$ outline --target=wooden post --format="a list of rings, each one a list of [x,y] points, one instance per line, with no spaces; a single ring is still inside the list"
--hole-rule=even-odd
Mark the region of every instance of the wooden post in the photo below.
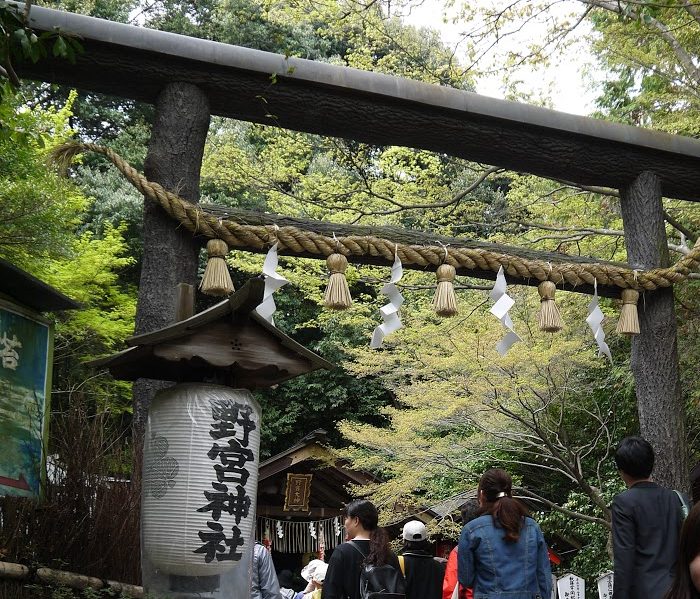
[[[641,435],[653,445],[656,455],[655,480],[666,487],[689,490],[685,428],[685,413],[680,387],[673,288],[667,288],[641,294],[638,306],[641,333],[632,338],[631,366],[634,376]],[[662,205],[660,179],[653,173],[645,170],[631,184],[621,189],[621,207],[629,265],[635,269],[646,269],[669,266],[669,258]]]
[[[177,82],[167,85],[158,96],[153,127],[144,169],[149,180],[160,183],[166,189],[177,190],[180,195],[191,202],[199,202],[199,181],[203,151],[210,120],[210,111],[207,96],[197,87],[189,83]],[[143,228],[144,252],[138,298],[135,333],[141,334],[172,324],[176,318],[176,287],[178,283],[196,284],[199,247],[192,234],[180,227],[156,204],[147,200],[144,204],[144,221]],[[169,383],[140,378],[134,385],[133,398],[134,405],[132,435],[134,442],[134,473],[138,472],[140,461],[140,447],[149,403],[154,393]]]
[[[179,322],[187,319],[194,315],[195,303],[195,288],[193,285],[185,283],[178,283],[177,288],[176,315],[175,320]]]

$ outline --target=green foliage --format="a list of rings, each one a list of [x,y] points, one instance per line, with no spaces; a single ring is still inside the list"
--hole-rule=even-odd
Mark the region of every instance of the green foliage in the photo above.
[[[44,32],[37,34],[28,25],[29,4],[21,10],[17,4],[4,0],[0,0],[0,83],[5,79],[14,87],[19,87],[20,83],[13,65],[24,60],[28,60],[35,63],[40,60],[49,56],[66,59],[74,63],[76,54],[83,51],[82,47],[78,40],[59,31]],[[0,102],[4,91],[0,86]],[[5,128],[1,126],[0,133]]]
[[[366,349],[383,298],[377,295],[387,269],[351,266],[346,274],[356,303],[345,313],[328,313],[321,308],[326,272],[322,262],[282,258],[279,269],[292,283],[277,294],[276,322],[282,330],[339,366],[337,370],[312,374],[257,394],[264,411],[263,455],[276,454],[315,428],[326,428],[357,467],[378,473],[385,481],[363,491],[384,505],[403,506],[407,513],[471,488],[486,467],[505,465],[520,485],[565,509],[600,520],[594,523],[550,510],[538,516],[545,530],[582,546],[568,567],[590,579],[607,567],[606,505],[620,486],[608,455],[615,440],[637,429],[632,382],[627,361],[628,343],[609,336],[616,362],[613,368],[595,356],[595,347],[584,322],[587,298],[572,294],[557,294],[568,328],[553,339],[533,329],[538,299],[533,289],[514,289],[516,326],[525,340],[502,359],[492,349],[504,331],[488,312],[484,291],[460,292],[461,316],[440,321],[429,308],[434,276],[410,270],[404,277],[403,330],[390,337],[380,352]],[[203,201],[335,222],[387,225],[624,261],[618,201],[526,175],[500,172],[480,185],[472,185],[484,171],[482,166],[411,148],[381,147],[213,118],[202,170]],[[68,112],[25,107],[21,97],[0,104],[5,142],[0,138],[0,220],[0,251],[84,303],[84,311],[60,318],[57,334],[57,408],[62,409],[75,389],[86,389],[94,405],[110,409],[128,426],[128,388],[100,377],[90,380],[81,359],[116,349],[131,330],[140,251],[141,199],[104,160],[87,155],[74,174],[79,188],[59,179],[43,163],[43,149],[68,136]],[[130,18],[159,29],[467,89],[474,84],[434,32],[412,28],[384,16],[380,5],[335,1],[287,3],[258,0],[163,0],[141,4],[111,0],[63,0],[44,4],[121,21]],[[693,134],[699,133],[695,98],[686,76],[670,78],[679,63],[661,39],[648,31],[660,19],[674,28],[683,46],[697,56],[697,41],[671,8],[622,3],[623,15],[592,11],[600,37],[596,50],[614,74],[600,103],[606,118]],[[152,109],[88,94],[75,100],[73,126],[84,138],[105,140],[137,167],[142,169]],[[691,420],[700,419],[696,379],[698,290],[694,283],[678,289],[682,374]],[[262,257],[236,251],[231,260],[236,286],[261,270]],[[501,17],[510,24],[537,15],[536,3],[515,3]],[[699,216],[676,202],[665,207],[692,230],[700,230]],[[41,86],[32,89],[40,106],[67,96],[67,91]],[[534,40],[521,50],[535,61],[547,61],[543,40]],[[457,526],[448,518],[440,524],[444,533],[455,535]],[[612,317],[616,302],[602,301],[603,311]],[[522,56],[511,54],[506,64],[516,65]],[[693,451],[699,452],[697,438],[689,439]],[[474,282],[459,276],[458,284],[469,286]]]
[[[80,232],[85,211],[90,204],[72,182],[58,175],[46,162],[47,149],[69,138],[73,130],[68,127],[74,95],[64,108],[46,110],[26,107],[22,93],[5,95],[3,102],[11,130],[29,132],[20,144],[0,138],[0,252],[0,256],[35,275],[82,304],[82,309],[56,315],[54,390],[53,407],[59,412],[70,399],[71,393],[80,388],[92,396],[95,409],[106,409],[117,415],[130,411],[129,388],[124,383],[113,385],[103,377],[94,378],[94,373],[81,363],[85,360],[121,347],[124,339],[132,333],[135,313],[135,291],[120,280],[119,273],[133,264],[134,259],[126,254],[128,248],[122,234],[127,230],[121,225],[103,224],[98,235],[89,231]]]
[[[73,186],[45,165],[45,147],[68,139],[71,132],[67,125],[72,101],[60,110],[29,110],[23,108],[24,95],[15,93],[5,95],[0,105],[8,130],[12,132],[9,136],[0,136],[0,246],[0,256],[22,267],[32,270],[36,269],[42,261],[66,255],[86,202]]]
[[[598,34],[592,48],[611,75],[598,102],[602,114],[612,119],[655,128],[674,133],[695,136],[700,132],[700,121],[697,116],[697,88],[700,83],[700,73],[695,65],[700,51],[698,40],[700,24],[692,15],[693,7],[686,8],[680,5],[648,6],[626,3],[621,16],[608,11],[595,11],[591,17]]]
[[[72,125],[81,136],[95,142],[114,139],[126,128],[152,116],[153,110],[151,106],[120,98],[99,94],[87,93],[80,91],[72,110]],[[57,9],[87,15],[112,21],[124,23],[128,21],[130,15],[139,5],[138,0],[41,0],[35,4]],[[24,85],[35,97],[35,101],[45,108],[64,104],[72,91],[70,87],[28,82]],[[85,160],[90,164],[94,157],[88,156]],[[67,42],[73,38],[66,38]]]

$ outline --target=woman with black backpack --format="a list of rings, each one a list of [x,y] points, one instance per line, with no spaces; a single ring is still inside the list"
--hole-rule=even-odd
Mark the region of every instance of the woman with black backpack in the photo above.
[[[401,599],[405,597],[405,583],[396,555],[390,550],[388,534],[378,524],[378,513],[376,507],[368,500],[356,500],[346,505],[345,530],[350,540],[335,548],[330,559],[323,587],[322,599]]]

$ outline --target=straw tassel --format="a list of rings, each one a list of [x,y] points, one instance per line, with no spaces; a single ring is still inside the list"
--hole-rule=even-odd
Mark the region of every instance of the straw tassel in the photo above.
[[[208,260],[205,271],[200,284],[200,288],[203,293],[214,296],[229,296],[234,290],[233,283],[226,263],[225,258],[228,253],[228,246],[225,241],[218,239],[211,239],[207,243]]]
[[[537,287],[541,298],[541,305],[538,314],[538,322],[540,330],[553,333],[560,331],[563,327],[563,322],[558,308],[554,299],[556,288],[555,284],[550,281],[544,281]]]
[[[327,265],[330,272],[330,279],[326,291],[324,301],[326,307],[333,309],[341,310],[349,308],[352,304],[352,300],[345,274],[348,264],[347,258],[343,255],[338,253],[334,253],[327,257]]]
[[[456,275],[456,270],[452,265],[446,264],[441,264],[436,271],[437,281],[437,286],[433,301],[433,306],[436,314],[442,317],[451,317],[458,314],[458,310],[453,282]]]
[[[639,296],[639,292],[633,289],[624,289],[621,294],[623,303],[618,324],[616,329],[616,333],[621,334],[634,335],[640,333],[640,327],[638,317],[638,312],[637,305]]]

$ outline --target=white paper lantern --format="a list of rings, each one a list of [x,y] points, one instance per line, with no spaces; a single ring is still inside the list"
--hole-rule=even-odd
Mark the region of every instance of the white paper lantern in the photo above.
[[[249,561],[245,557],[252,549],[258,474],[261,411],[249,391],[209,384],[189,383],[166,389],[158,393],[151,403],[144,442],[144,463],[142,501],[142,544],[144,556],[160,574],[195,577],[218,575]]]

